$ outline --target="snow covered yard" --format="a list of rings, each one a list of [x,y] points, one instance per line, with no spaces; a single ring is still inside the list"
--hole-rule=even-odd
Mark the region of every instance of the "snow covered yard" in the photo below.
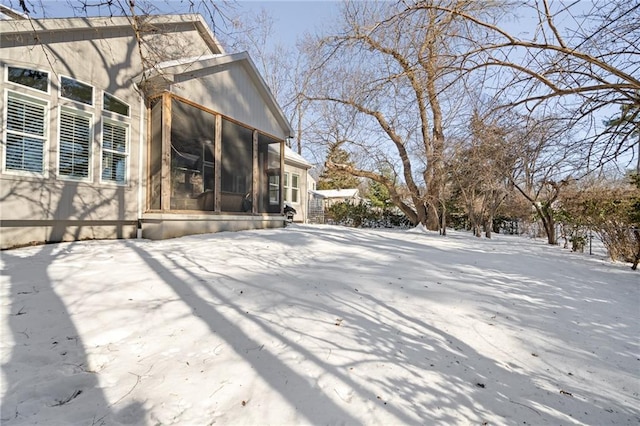
[[[347,424],[600,425],[640,424],[640,274],[624,265],[546,245],[542,240],[497,235],[493,242],[457,233],[444,237],[421,231],[362,230],[337,227],[297,225],[283,229],[213,234],[161,241],[132,240],[80,242],[40,246],[2,252],[1,303],[2,425],[250,425]]]

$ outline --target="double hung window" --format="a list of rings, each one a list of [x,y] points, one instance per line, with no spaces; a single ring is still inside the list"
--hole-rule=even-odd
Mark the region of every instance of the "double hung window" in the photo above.
[[[123,124],[103,119],[102,136],[102,181],[124,184],[127,180],[128,158],[128,128]]]
[[[20,171],[43,174],[44,170],[46,131],[46,102],[10,92],[7,99],[6,121],[5,170]]]
[[[299,174],[285,172],[284,177],[284,181],[285,201],[288,201],[292,203],[299,203]]]
[[[90,115],[73,110],[61,109],[60,115],[59,142],[59,175],[66,177],[78,179],[88,179],[89,175],[91,160],[91,127],[92,118]]]

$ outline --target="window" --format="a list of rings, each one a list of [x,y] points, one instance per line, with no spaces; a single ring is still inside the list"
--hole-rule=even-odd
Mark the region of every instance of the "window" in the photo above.
[[[285,200],[294,203],[299,203],[299,175],[287,172],[284,175],[284,182]]]
[[[122,115],[129,117],[129,105],[119,100],[115,97],[105,92],[103,95],[103,110],[113,112]]]
[[[61,110],[60,119],[59,160],[59,175],[72,178],[85,179],[89,177],[89,168],[91,156],[91,120],[89,116],[75,111]]]
[[[70,78],[65,77],[61,77],[61,88],[60,95],[65,98],[83,103],[89,105],[93,105],[93,87]]]
[[[128,163],[128,130],[126,126],[104,120],[102,128],[102,170],[101,175],[102,181],[112,182],[120,184],[126,184]]]
[[[44,92],[48,92],[48,73],[40,71],[16,67],[8,67],[8,81],[28,87]]]
[[[10,93],[8,97],[6,116],[6,130],[5,169],[9,170],[44,173],[44,153],[46,133],[45,119],[46,103]]]
[[[284,201],[290,201],[290,190],[289,192],[290,184],[290,176],[289,172],[285,172],[284,175]]]
[[[291,187],[290,185],[291,194],[290,201],[293,203],[299,203],[299,175],[297,174],[292,174],[291,177]]]

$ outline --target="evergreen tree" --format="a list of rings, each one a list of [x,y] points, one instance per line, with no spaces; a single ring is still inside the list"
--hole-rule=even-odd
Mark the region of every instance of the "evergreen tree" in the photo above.
[[[357,188],[360,183],[359,179],[357,177],[343,171],[337,170],[332,167],[333,164],[355,165],[353,161],[351,161],[349,152],[342,149],[336,144],[331,147],[328,154],[323,173],[320,176],[316,187],[320,190]]]
[[[371,202],[372,206],[384,209],[385,210],[392,206],[393,204],[389,190],[386,186],[379,182],[373,180],[369,180],[366,196]],[[380,167],[381,173],[391,181],[395,181],[392,169],[383,165]]]

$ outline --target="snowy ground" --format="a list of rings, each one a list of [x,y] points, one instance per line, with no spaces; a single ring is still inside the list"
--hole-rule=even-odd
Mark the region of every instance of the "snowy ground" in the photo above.
[[[259,425],[338,424],[607,425],[640,424],[640,274],[624,265],[546,245],[544,241],[498,235],[492,242],[457,233],[444,237],[420,231],[361,230],[327,226],[293,226],[283,229],[214,234],[161,241],[133,240],[76,242],[2,251],[1,305],[2,425]]]

